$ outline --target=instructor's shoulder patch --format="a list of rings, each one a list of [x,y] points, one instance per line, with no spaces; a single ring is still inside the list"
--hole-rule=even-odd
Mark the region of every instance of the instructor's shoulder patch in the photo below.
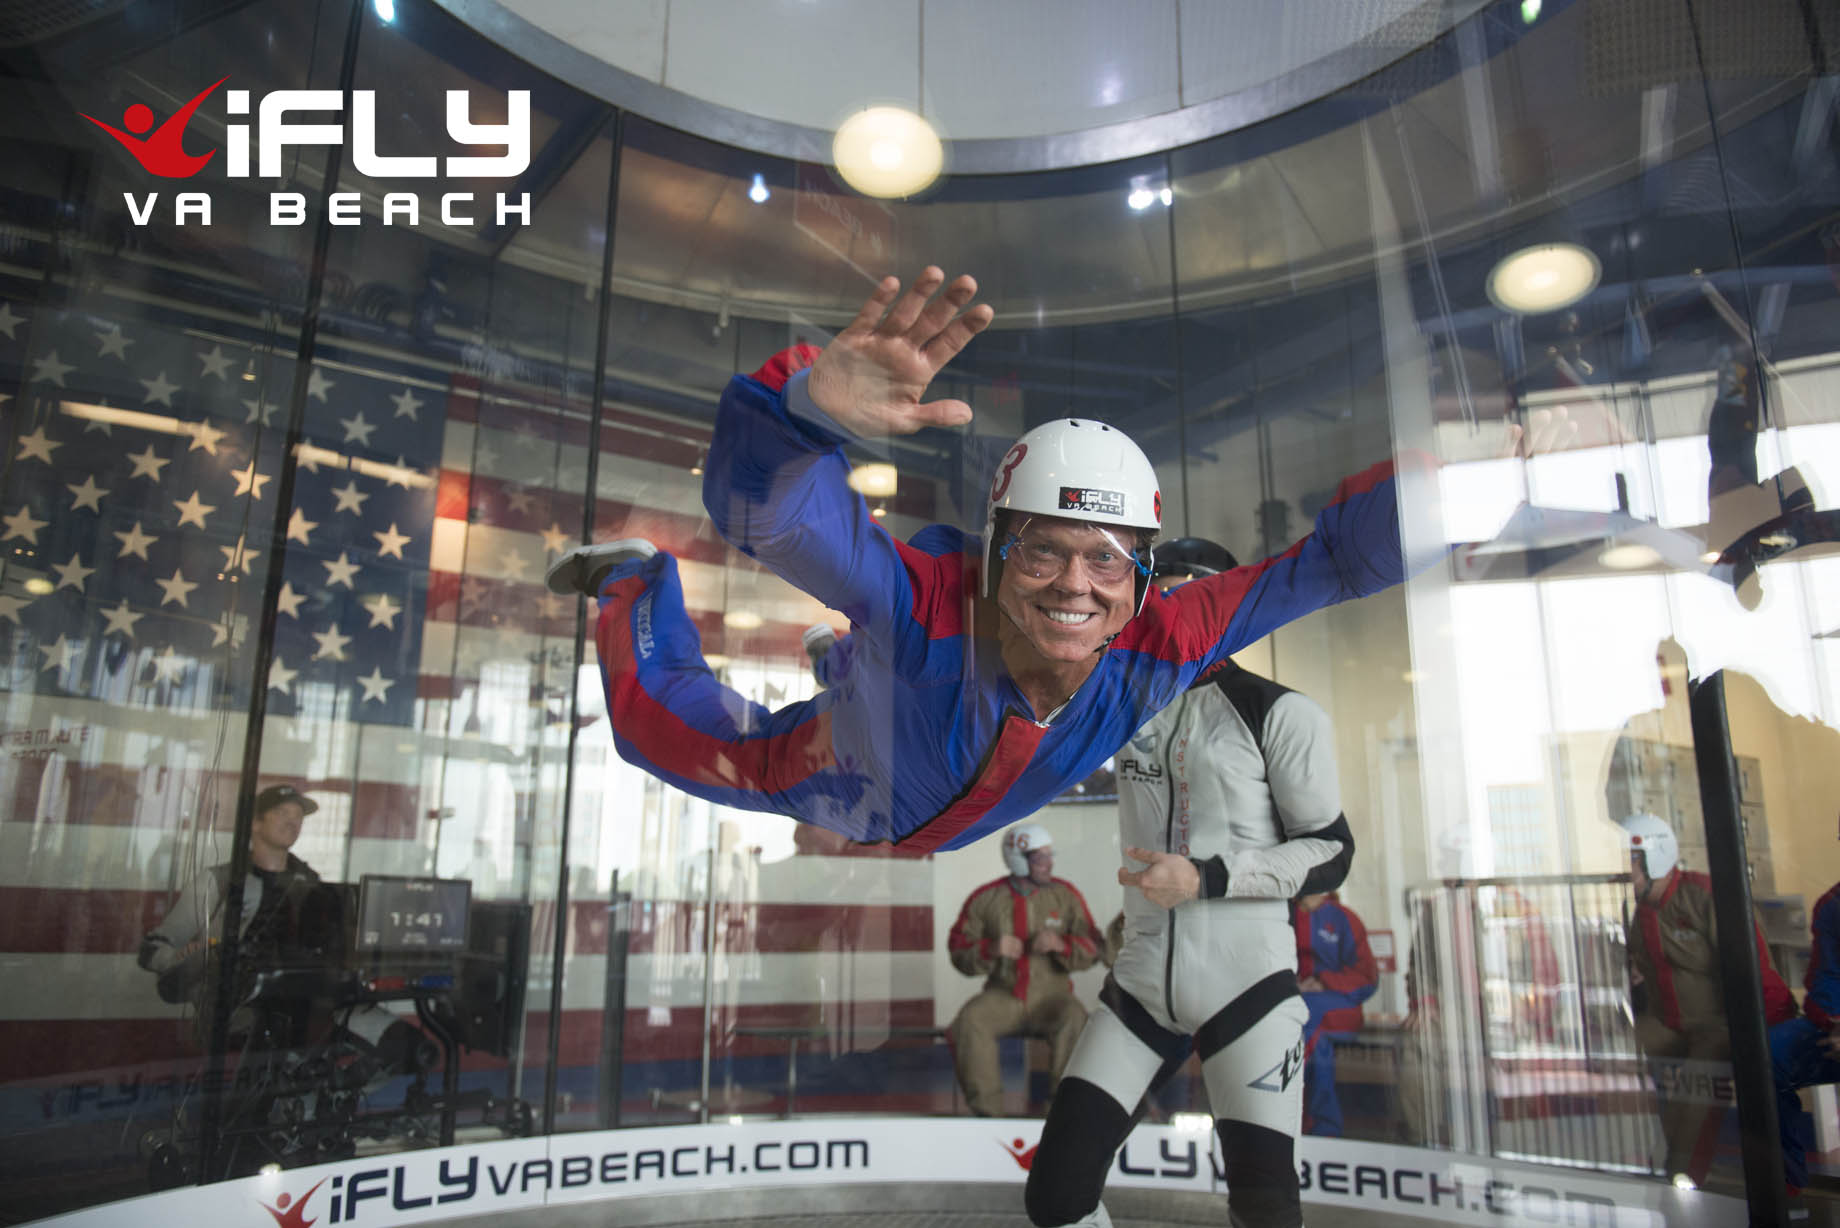
[[[795,373],[812,365],[821,350],[817,346],[801,343],[776,353],[754,373],[751,378],[776,392],[780,391]]]

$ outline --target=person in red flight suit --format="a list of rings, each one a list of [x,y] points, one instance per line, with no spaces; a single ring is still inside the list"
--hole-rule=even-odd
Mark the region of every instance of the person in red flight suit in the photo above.
[[[1636,907],[1625,928],[1637,1039],[1654,1068],[1662,1103],[1661,1123],[1666,1144],[1666,1171],[1679,1186],[1702,1184],[1711,1165],[1718,1128],[1729,1093],[1718,1085],[1729,1080],[1710,1073],[1730,1057],[1729,1005],[1719,968],[1717,932],[1710,879],[1704,874],[1680,869],[1678,836],[1666,821],[1652,814],[1633,814],[1620,822],[1629,839]],[[1797,1008],[1786,984],[1771,964],[1761,929],[1753,925],[1763,986],[1766,1022],[1774,1025],[1793,1018]]]
[[[1053,874],[1052,838],[1040,824],[1024,823],[1006,831],[1000,847],[1008,874],[971,892],[949,934],[948,949],[954,967],[968,976],[986,975],[986,986],[960,1009],[949,1030],[959,1082],[973,1114],[991,1116],[1002,1114],[1002,1087],[996,1042],[1002,1037],[1026,1033],[1049,1041],[1051,1078],[1057,1083],[1088,1016],[1073,994],[1069,974],[1092,966],[1101,955],[1102,939],[1079,890]]]
[[[1334,1037],[1359,1032],[1364,1024],[1362,1005],[1378,989],[1378,971],[1363,924],[1355,913],[1340,902],[1335,892],[1300,895],[1292,917],[1297,939],[1298,982],[1309,1014],[1305,1029],[1305,1133],[1339,1137],[1344,1130],[1334,1076]]]

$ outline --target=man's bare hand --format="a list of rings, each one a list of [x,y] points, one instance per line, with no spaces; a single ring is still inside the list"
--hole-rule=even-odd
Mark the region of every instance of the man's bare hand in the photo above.
[[[1168,909],[1197,897],[1200,886],[1200,874],[1189,858],[1174,854],[1128,846],[1124,853],[1132,860],[1149,863],[1144,870],[1136,871],[1120,868],[1116,876],[1122,886],[1138,888],[1152,904]]]
[[[898,279],[890,275],[879,284],[851,323],[825,347],[812,366],[808,390],[817,406],[845,429],[860,437],[907,435],[929,426],[956,426],[970,421],[973,412],[966,402],[948,398],[924,404],[920,399],[939,370],[993,320],[994,310],[985,304],[967,308],[978,288],[971,276],[962,274],[937,294],[946,278],[939,268],[928,265],[903,294]]]
[[[1595,399],[1586,399],[1574,404],[1533,410],[1526,415],[1526,425],[1508,422],[1499,457],[1504,458],[1529,458],[1561,451],[1631,442],[1632,438],[1610,407]]]
[[[1004,934],[998,941],[998,953],[1001,958],[1010,959],[1020,959],[1024,953],[1024,946],[1022,940],[1014,934]]]
[[[1303,992],[1323,992],[1325,987],[1319,978],[1312,975],[1299,979],[1299,989]]]
[[[1043,930],[1034,935],[1030,942],[1030,950],[1036,954],[1058,954],[1067,950],[1067,944],[1061,933],[1055,930]]]

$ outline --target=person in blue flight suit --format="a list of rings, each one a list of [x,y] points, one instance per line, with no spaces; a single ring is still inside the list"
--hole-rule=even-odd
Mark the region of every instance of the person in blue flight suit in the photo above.
[[[853,321],[821,352],[798,346],[728,384],[718,409],[702,494],[714,526],[729,543],[851,621],[850,647],[817,697],[771,711],[730,691],[707,669],[671,557],[639,538],[576,548],[550,568],[550,589],[598,596],[597,644],[617,752],[666,782],[714,803],[785,814],[867,843],[891,841],[917,853],[959,847],[1024,818],[1099,767],[1151,716],[1236,650],[1309,611],[1386,588],[1404,578],[1393,463],[1382,463],[1342,483],[1306,537],[1279,556],[1194,582],[1166,597],[1149,582],[1162,501],[1154,467],[1123,433],[1094,420],[1058,419],[1029,430],[1005,453],[988,495],[983,539],[937,524],[904,543],[887,534],[849,484],[848,441],[968,422],[971,409],[960,400],[920,401],[934,375],[992,318],[968,275],[953,280],[929,267],[904,294],[895,278],[884,279]]]
[[[1343,1120],[1335,1083],[1334,1039],[1361,1031],[1364,1023],[1362,1005],[1378,988],[1377,964],[1369,947],[1365,927],[1356,914],[1340,902],[1335,892],[1300,895],[1292,919],[1297,938],[1299,986],[1309,1015],[1305,1028],[1305,1133],[1339,1137],[1343,1132]]]
[[[1812,1120],[1802,1107],[1797,1090],[1810,1086],[1840,1082],[1840,883],[1822,895],[1811,913],[1812,940],[1809,965],[1804,980],[1805,993],[1800,1014],[1772,1026],[1768,1035],[1779,1105],[1779,1125],[1786,1183],[1796,1195],[1808,1182],[1807,1156],[1815,1143]]]

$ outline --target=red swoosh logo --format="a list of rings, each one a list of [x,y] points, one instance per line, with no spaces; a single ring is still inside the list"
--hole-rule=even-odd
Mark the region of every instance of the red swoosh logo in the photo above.
[[[189,101],[147,137],[137,137],[86,114],[81,116],[111,134],[149,173],[166,178],[189,178],[203,169],[217,151],[213,149],[202,155],[188,155],[183,148],[184,130],[199,105],[229,78],[225,77],[207,88]]]

